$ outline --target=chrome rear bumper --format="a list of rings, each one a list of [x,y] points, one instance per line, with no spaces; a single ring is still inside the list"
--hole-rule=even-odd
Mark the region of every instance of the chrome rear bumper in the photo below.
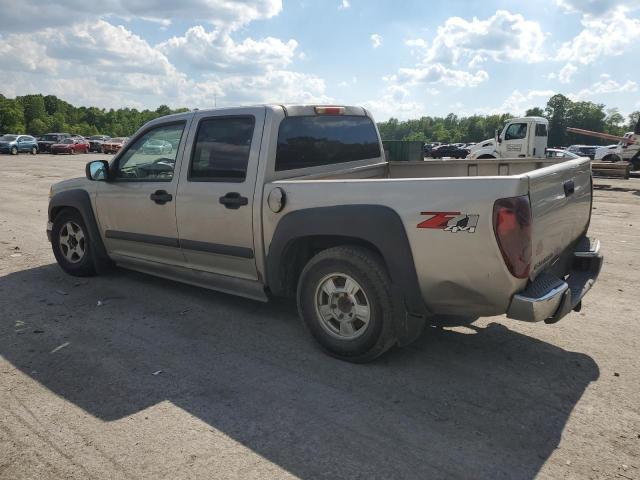
[[[523,291],[513,296],[507,312],[507,317],[514,319],[531,322],[545,321],[547,323],[555,323],[573,310],[579,311],[582,299],[596,281],[603,263],[603,257],[600,253],[600,244],[598,240],[593,241],[584,236],[574,249],[572,266],[568,275],[564,278],[560,278],[549,273],[542,273]]]

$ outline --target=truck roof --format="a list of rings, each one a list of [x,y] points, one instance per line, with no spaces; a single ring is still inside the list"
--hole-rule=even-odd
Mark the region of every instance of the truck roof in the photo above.
[[[548,120],[546,118],[537,116],[530,116],[526,117],[518,117],[509,119],[508,122],[512,122],[519,121],[523,122],[530,121],[534,121],[538,123],[548,124]]]
[[[183,118],[191,114],[198,113],[205,113],[223,112],[227,110],[231,110],[241,108],[265,108],[273,110],[283,110],[286,116],[311,116],[319,114],[316,110],[318,108],[337,108],[342,109],[342,115],[363,116],[367,116],[371,117],[370,113],[364,108],[359,106],[318,104],[258,104],[254,105],[241,105],[229,107],[212,108],[204,109],[197,109],[186,112],[178,113],[165,116],[158,118]]]

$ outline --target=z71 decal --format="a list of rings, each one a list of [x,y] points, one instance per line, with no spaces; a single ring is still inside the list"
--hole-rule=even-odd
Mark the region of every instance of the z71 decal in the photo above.
[[[479,217],[479,215],[467,214],[459,212],[421,212],[421,215],[427,215],[431,217],[418,224],[416,228],[434,229],[438,229],[454,233],[461,232],[474,233],[476,229]]]

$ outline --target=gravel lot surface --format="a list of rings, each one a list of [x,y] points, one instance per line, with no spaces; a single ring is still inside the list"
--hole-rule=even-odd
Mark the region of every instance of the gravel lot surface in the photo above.
[[[0,479],[48,478],[305,478],[390,478],[574,479],[589,478],[640,479],[640,180],[597,180],[591,232],[602,240],[606,262],[598,283],[583,302],[583,310],[553,325],[519,323],[502,317],[482,318],[470,324],[446,318],[445,327],[430,327],[412,347],[393,350],[371,365],[351,365],[328,357],[317,349],[298,319],[294,305],[286,302],[263,304],[122,270],[100,277],[81,279],[66,276],[56,265],[45,235],[48,187],[58,180],[83,175],[86,160],[106,157],[97,154],[69,156],[0,155]]]

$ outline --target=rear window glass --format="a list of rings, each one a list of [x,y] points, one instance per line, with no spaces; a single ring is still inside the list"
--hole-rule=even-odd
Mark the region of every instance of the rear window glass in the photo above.
[[[380,157],[380,150],[376,129],[371,119],[367,117],[357,116],[309,116],[307,117],[289,117],[282,121],[279,130],[275,170],[280,171],[341,163]]]
[[[547,128],[546,124],[536,124],[536,130],[535,135],[541,137],[547,137]]]

